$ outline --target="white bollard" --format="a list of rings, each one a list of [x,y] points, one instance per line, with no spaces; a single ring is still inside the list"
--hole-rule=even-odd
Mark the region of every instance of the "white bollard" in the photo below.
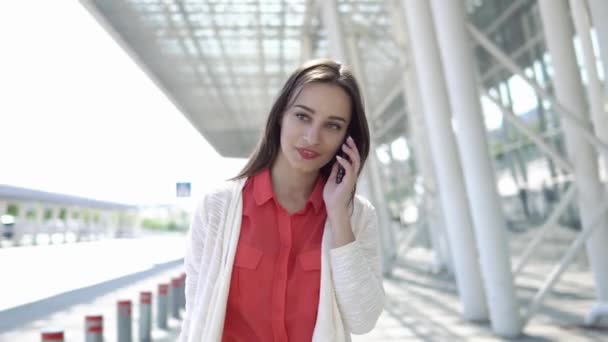
[[[185,293],[186,273],[181,273],[181,277],[180,278],[181,282],[180,295],[181,295],[180,306],[181,309],[185,310],[185,304],[186,300]]]
[[[139,325],[139,342],[151,342],[151,328],[152,312],[151,308],[152,296],[152,292],[140,292]]]
[[[130,300],[120,300],[117,304],[117,329],[118,342],[132,342],[132,330],[131,323],[132,309],[132,305]]]
[[[179,311],[179,299],[180,279],[178,278],[171,278],[171,286],[169,290],[169,307],[171,311],[171,317],[178,319],[180,318]]]
[[[103,342],[103,315],[89,315],[85,317],[85,342]]]
[[[158,284],[158,290],[157,324],[159,329],[167,329],[168,327],[167,323],[168,309],[168,292],[169,284]]]
[[[57,329],[47,329],[41,332],[41,341],[44,342],[63,342],[64,340],[64,334],[63,330]]]

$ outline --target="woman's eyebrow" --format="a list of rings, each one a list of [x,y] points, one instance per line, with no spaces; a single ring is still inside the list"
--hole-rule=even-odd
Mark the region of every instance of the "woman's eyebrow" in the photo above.
[[[316,111],[311,108],[301,104],[297,104],[293,106],[295,107],[299,107],[312,113],[312,114],[316,113],[314,112]],[[332,119],[342,121],[345,123],[346,123],[346,119],[343,118],[338,116],[330,116],[329,119]]]
[[[315,112],[316,111],[311,108],[304,105],[299,104],[295,104],[297,105],[294,105],[294,107],[300,107],[314,114]]]

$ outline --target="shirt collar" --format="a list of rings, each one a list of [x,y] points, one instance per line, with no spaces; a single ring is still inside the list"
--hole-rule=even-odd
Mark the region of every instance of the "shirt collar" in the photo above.
[[[278,203],[273,190],[270,172],[269,168],[266,168],[254,176],[253,188],[254,198],[257,205],[259,206],[265,203],[271,199],[275,199],[275,203]],[[317,215],[324,205],[322,194],[325,182],[323,177],[319,173],[313,190],[307,201],[307,205],[311,201],[316,215]]]

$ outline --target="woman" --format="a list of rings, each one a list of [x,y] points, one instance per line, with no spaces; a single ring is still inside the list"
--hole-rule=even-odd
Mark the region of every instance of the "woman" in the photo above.
[[[343,66],[326,58],[305,63],[290,76],[271,109],[263,136],[248,163],[239,175],[207,194],[200,202],[193,216],[185,259],[186,275],[186,312],[179,341],[188,341],[351,341],[350,334],[364,334],[372,329],[383,309],[384,297],[380,269],[375,209],[366,199],[354,194],[357,178],[369,152],[369,132],[359,89],[353,75]]]

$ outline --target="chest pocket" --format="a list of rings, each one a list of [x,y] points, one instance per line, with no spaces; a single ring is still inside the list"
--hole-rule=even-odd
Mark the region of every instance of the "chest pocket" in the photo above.
[[[298,285],[298,289],[299,295],[296,297],[295,302],[298,308],[300,308],[300,318],[305,318],[310,321],[315,321],[317,313],[320,288],[321,262],[321,248],[315,248],[315,249],[300,253],[297,257],[297,268],[300,269],[296,273],[296,281]]]
[[[251,295],[250,291],[253,284],[255,284],[255,279],[260,276],[257,270],[263,256],[263,252],[255,248],[245,244],[238,244],[235,255],[234,264],[230,286],[229,300],[237,300],[240,302],[253,300],[256,296]]]
[[[261,260],[263,253],[259,249],[244,244],[240,244],[237,248],[234,264],[237,267],[251,270],[255,270],[258,266]]]
[[[320,247],[315,249],[298,254],[298,262],[304,271],[319,271],[321,267],[321,251]]]

